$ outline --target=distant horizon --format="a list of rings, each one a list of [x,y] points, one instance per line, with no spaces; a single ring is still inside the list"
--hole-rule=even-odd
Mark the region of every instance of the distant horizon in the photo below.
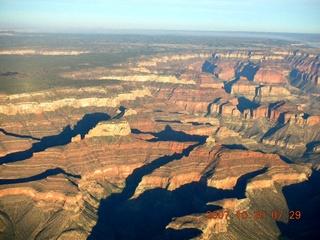
[[[107,0],[94,0],[90,1],[80,0],[2,0],[0,4],[0,29],[26,29],[33,32],[49,32],[62,33],[66,32],[79,33],[99,33],[109,31],[160,31],[166,31],[241,32],[288,33],[320,34],[320,0],[246,0],[242,1],[228,0],[201,0],[197,1],[189,0],[125,0],[118,2]]]
[[[201,32],[206,36],[214,34],[249,34],[247,35],[253,34],[257,34],[266,35],[270,34],[281,35],[319,35],[320,38],[320,33],[304,32],[283,32],[251,31],[244,31],[222,30],[191,30],[169,29],[106,29],[98,31],[92,30],[78,30],[80,31],[74,30],[70,31],[64,30],[49,31],[32,29],[2,28],[0,26],[0,33],[10,32],[13,33],[24,33],[29,34],[27,33],[40,34],[81,34],[95,34],[99,35],[108,34],[114,34],[112,33],[119,34],[142,35],[146,34],[148,35],[152,33],[156,33],[155,35],[171,34],[178,33],[194,33],[199,36],[202,36]]]

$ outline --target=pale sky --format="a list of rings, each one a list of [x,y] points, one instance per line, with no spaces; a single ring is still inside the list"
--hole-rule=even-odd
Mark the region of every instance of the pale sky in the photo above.
[[[111,29],[165,30],[218,31],[238,31],[271,32],[316,33],[320,33],[320,0],[203,0],[131,0],[113,1],[93,0],[89,1],[79,0],[0,0],[0,29],[24,29],[48,32],[100,32]]]

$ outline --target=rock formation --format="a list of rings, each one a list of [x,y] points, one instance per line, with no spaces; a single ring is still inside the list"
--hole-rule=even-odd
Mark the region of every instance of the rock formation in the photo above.
[[[133,100],[138,97],[150,96],[150,91],[147,89],[138,89],[128,93],[122,93],[115,97],[103,97],[99,98],[95,97],[86,98],[88,97],[76,98],[65,98],[53,101],[47,102],[31,102],[23,100],[24,97],[31,99],[35,96],[32,93],[28,96],[23,96],[22,101],[26,101],[18,104],[11,103],[10,99],[6,98],[3,99],[3,103],[0,105],[0,109],[1,113],[8,115],[25,114],[29,114],[33,113],[36,114],[40,114],[43,112],[47,112],[54,111],[60,108],[69,107],[74,107],[79,108],[91,106],[100,107],[116,107],[120,105],[121,101],[129,100]],[[21,96],[13,96],[16,102]],[[42,94],[44,95],[47,93],[42,93],[39,97],[40,99]]]
[[[95,127],[89,131],[87,135],[85,135],[85,138],[99,137],[106,136],[126,136],[130,134],[131,133],[130,126],[128,122],[124,121],[125,122],[99,122],[96,127]]]

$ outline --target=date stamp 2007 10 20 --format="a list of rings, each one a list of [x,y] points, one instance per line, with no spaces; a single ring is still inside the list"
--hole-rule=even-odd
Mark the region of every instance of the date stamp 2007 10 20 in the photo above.
[[[234,214],[231,214],[232,215],[237,215],[235,216],[239,219],[245,220],[248,219],[261,220],[266,219],[269,217],[275,220],[281,220],[284,216],[283,211],[281,210],[274,210],[269,213],[265,213],[267,212],[263,210],[255,210],[251,215],[246,211],[238,211]],[[230,218],[230,211],[225,211],[219,210],[217,211],[207,211],[206,219],[228,219]],[[301,219],[301,211],[297,210],[296,211],[292,210],[289,210],[289,220],[297,220]]]

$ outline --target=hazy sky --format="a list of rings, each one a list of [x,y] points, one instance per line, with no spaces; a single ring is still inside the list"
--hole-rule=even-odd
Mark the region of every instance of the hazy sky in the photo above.
[[[108,29],[143,29],[166,30],[190,30],[213,31],[243,31],[278,32],[320,33],[320,0],[203,0],[122,0],[118,1],[102,0],[93,0],[89,1],[79,0],[0,0],[0,29],[17,28],[37,31],[88,32],[102,32]]]

